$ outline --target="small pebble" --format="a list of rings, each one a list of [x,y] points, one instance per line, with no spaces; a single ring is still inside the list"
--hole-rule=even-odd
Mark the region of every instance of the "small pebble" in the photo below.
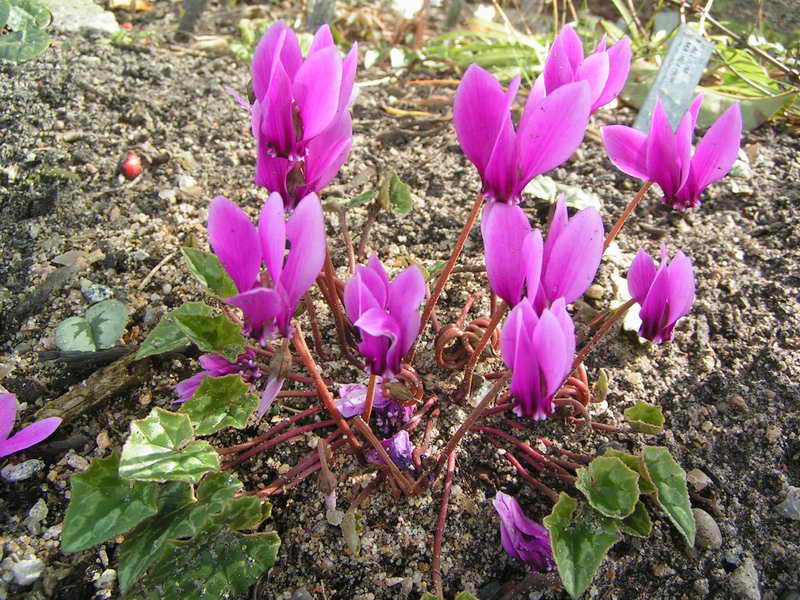
[[[586,290],[585,295],[592,299],[599,300],[603,298],[605,291],[603,287],[597,284],[593,284]]]
[[[722,543],[722,537],[720,529],[718,525],[710,514],[696,507],[693,511],[696,527],[696,540],[697,544],[700,548],[713,549],[717,549],[721,547]]]
[[[740,395],[734,395],[729,398],[728,402],[734,413],[735,412],[741,413],[743,414],[748,412],[749,410],[747,403],[744,398]]]
[[[305,588],[301,588],[296,590],[292,596],[292,600],[314,600],[313,596]]]
[[[32,475],[44,469],[44,465],[43,461],[36,459],[31,459],[18,464],[8,465],[0,471],[0,477],[9,482],[16,482],[29,479]]]
[[[109,589],[113,588],[117,575],[115,569],[105,569],[95,582],[96,588],[101,590],[104,589]]]
[[[96,443],[99,449],[108,449],[111,445],[111,441],[107,432],[102,430],[96,437]]]
[[[43,561],[37,558],[19,561],[12,566],[12,571],[16,584],[23,587],[31,584],[40,578],[44,569],[44,565]]]
[[[668,565],[663,563],[652,566],[652,573],[657,577],[666,577],[670,576],[675,575],[676,571]]]
[[[709,486],[712,482],[710,478],[704,472],[699,469],[693,469],[686,473],[687,482],[693,487],[695,491],[700,491]]]
[[[789,486],[785,500],[776,506],[778,513],[784,517],[795,521],[800,520],[800,487]]]
[[[113,290],[107,286],[100,284],[91,284],[84,289],[83,285],[81,290],[86,299],[92,304],[100,302],[111,298],[114,294]]]
[[[74,453],[70,453],[67,457],[67,462],[69,466],[76,470],[80,471],[84,471],[89,468],[90,464],[85,458],[79,455]]]
[[[692,588],[695,593],[697,598],[704,599],[708,595],[709,591],[709,584],[708,579],[702,578],[694,581]]]
[[[770,443],[774,443],[780,436],[782,432],[780,428],[773,425],[769,425],[766,430],[766,437]]]
[[[38,536],[43,530],[41,523],[48,515],[48,507],[44,499],[40,498],[31,508],[26,519],[24,519],[23,523],[32,536]]]
[[[183,174],[178,176],[177,181],[178,188],[184,190],[192,187],[196,185],[196,180],[192,177],[188,175]]]
[[[734,571],[729,578],[728,582],[730,586],[731,593],[731,597],[737,600],[761,600],[761,594],[759,588],[758,576],[753,559],[749,556],[741,566]]]

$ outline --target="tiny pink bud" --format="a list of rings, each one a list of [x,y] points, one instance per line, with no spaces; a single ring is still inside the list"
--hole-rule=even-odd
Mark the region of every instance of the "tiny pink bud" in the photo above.
[[[126,158],[121,162],[120,170],[125,177],[130,180],[134,179],[140,175],[142,171],[142,164],[141,160],[137,154],[133,152],[129,152]]]
[[[120,27],[127,30],[132,30],[134,26],[129,22],[124,22],[120,24]]]

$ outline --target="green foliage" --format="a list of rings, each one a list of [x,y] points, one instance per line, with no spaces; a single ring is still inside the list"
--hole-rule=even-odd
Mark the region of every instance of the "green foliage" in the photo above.
[[[629,468],[639,473],[640,477],[638,483],[639,489],[642,494],[652,494],[656,492],[656,488],[649,479],[640,456],[636,456],[611,448],[607,448],[603,456],[610,457],[615,457],[621,460]]]
[[[21,62],[29,60],[41,54],[50,44],[50,37],[44,30],[51,20],[50,12],[44,7],[32,0],[0,0],[0,30],[6,27],[11,30],[0,37],[0,60],[15,62]]]
[[[407,214],[412,208],[413,204],[412,195],[409,186],[400,180],[397,174],[391,169],[386,177],[382,181],[378,197],[381,207],[385,210],[390,210],[400,216]]]
[[[197,435],[209,435],[229,426],[241,429],[247,424],[248,417],[256,408],[259,401],[257,397],[248,393],[248,387],[238,375],[228,375],[221,377],[204,377],[199,387],[191,398],[183,404],[179,412],[188,414]]]
[[[184,246],[181,250],[190,270],[197,280],[213,295],[221,299],[225,299],[236,295],[238,291],[233,281],[215,254]]]
[[[219,468],[219,455],[206,441],[193,440],[194,434],[189,416],[155,408],[147,418],[133,421],[131,425],[131,434],[123,447],[119,471],[121,478],[145,481],[179,481],[196,482],[206,473]]]
[[[649,514],[643,502],[639,500],[636,505],[635,510],[628,516],[620,522],[620,529],[625,533],[638,537],[645,538],[649,536],[652,531],[652,522]]]
[[[633,430],[640,433],[653,434],[659,433],[662,429],[665,421],[663,413],[660,408],[640,400],[632,407],[625,409],[624,416],[629,422]]]
[[[577,598],[586,590],[609,548],[619,541],[620,537],[617,523],[592,510],[584,505],[579,507],[577,500],[562,492],[551,514],[544,518],[544,524],[549,532],[554,558],[563,584],[566,590],[573,598]]]
[[[190,340],[183,330],[174,320],[176,315],[190,315],[211,317],[213,311],[210,307],[200,302],[188,302],[164,316],[160,322],[150,333],[141,345],[136,356],[136,361],[151,356],[179,349],[189,344]]]
[[[105,300],[90,307],[86,312],[84,317],[71,317],[61,322],[56,328],[55,335],[56,345],[63,351],[93,351],[109,348],[114,345],[121,336],[128,319],[128,311],[126,306],[117,300]]]
[[[614,457],[600,457],[595,459],[587,466],[577,470],[577,480],[574,486],[585,495],[591,506],[607,517],[618,519],[623,519],[633,513],[640,494],[638,483],[639,475],[636,471],[629,469],[621,459]]]
[[[156,501],[157,483],[130,481],[121,478],[118,473],[120,457],[117,452],[107,458],[94,460],[87,471],[72,476],[71,500],[65,516],[62,540],[62,551],[67,552],[74,552],[88,548],[96,544],[124,533],[157,512]]]
[[[222,314],[214,317],[196,314],[177,313],[173,315],[173,320],[188,338],[202,351],[221,355],[233,363],[245,349],[246,341],[239,327]]]
[[[664,447],[644,447],[642,453],[644,464],[650,479],[656,487],[657,491],[655,498],[658,503],[666,512],[669,518],[684,537],[690,546],[694,546],[695,536],[695,523],[689,498],[685,472]]]

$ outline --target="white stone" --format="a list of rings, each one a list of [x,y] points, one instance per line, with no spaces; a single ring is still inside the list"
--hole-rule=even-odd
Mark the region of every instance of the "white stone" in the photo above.
[[[23,587],[31,584],[40,578],[44,569],[44,562],[37,558],[19,561],[13,565],[12,570],[16,584]]]
[[[104,10],[92,0],[36,0],[52,12],[53,20],[52,26],[57,30],[64,32],[77,32],[85,30],[97,31],[110,34],[119,32],[120,28],[113,13]]]

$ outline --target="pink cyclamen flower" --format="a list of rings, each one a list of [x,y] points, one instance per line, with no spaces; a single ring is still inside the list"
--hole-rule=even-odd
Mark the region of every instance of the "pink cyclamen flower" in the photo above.
[[[500,518],[501,542],[504,549],[510,556],[522,562],[532,569],[541,572],[551,571],[555,567],[549,534],[546,528],[525,516],[515,498],[502,492],[497,492],[493,505]]]
[[[484,243],[487,274],[493,291],[512,308],[519,302],[525,288],[528,298],[536,300],[536,310],[540,311],[561,296],[568,305],[582,295],[594,279],[601,259],[604,235],[602,220],[595,208],[589,207],[568,218],[564,194],[557,198],[553,217],[545,243],[539,230],[532,230],[526,215],[517,205],[491,203],[484,210],[481,227]]]
[[[550,308],[545,308],[539,316],[528,298],[523,298],[511,312],[502,329],[501,340],[502,357],[507,367],[512,370],[511,392],[515,405],[514,411],[517,415],[537,419],[543,419],[553,413],[552,399],[571,370],[575,349],[574,325],[566,310],[563,298],[557,299]]]
[[[588,121],[591,103],[589,83],[581,82],[566,84],[545,97],[544,88],[531,90],[518,127],[514,128],[511,117],[511,108],[520,83],[519,77],[512,80],[506,93],[491,73],[473,64],[467,69],[456,92],[453,110],[453,121],[461,148],[478,170],[482,180],[482,192],[489,200],[515,203],[520,201],[523,189],[535,176],[550,170],[565,162],[582,142]]]
[[[406,430],[401,430],[389,438],[381,441],[381,445],[398,468],[409,471],[414,471],[413,458],[413,453],[414,447]],[[384,464],[384,460],[377,450],[372,449],[367,451],[367,462],[374,464]]]
[[[290,337],[290,321],[299,301],[315,280],[324,263],[326,248],[324,219],[320,202],[315,194],[309,194],[301,200],[290,217],[285,221],[283,201],[278,193],[272,193],[262,207],[257,229],[251,222],[249,217],[234,203],[222,196],[215,197],[209,209],[208,230],[210,244],[240,293],[225,301],[242,309],[246,332],[262,343],[278,335]],[[261,269],[262,261],[267,271]]]
[[[536,86],[543,86],[547,96],[566,84],[578,81],[585,81],[589,84],[591,93],[591,109],[592,113],[613,100],[621,91],[628,77],[632,55],[629,38],[625,37],[609,48],[606,48],[607,42],[605,35],[592,54],[584,58],[582,43],[580,38],[570,26],[565,26],[556,38],[548,54],[542,74],[536,82]]]
[[[376,255],[371,255],[367,267],[359,266],[356,273],[345,285],[344,300],[347,316],[360,331],[362,340],[357,348],[367,360],[370,373],[389,379],[400,372],[402,357],[412,346],[419,332],[420,324],[419,306],[424,298],[426,290],[424,278],[417,266],[411,266],[400,273],[390,282],[381,262]]]
[[[9,438],[15,421],[18,409],[17,399],[14,394],[2,393],[0,397],[0,458],[10,455],[39,443],[48,437],[58,428],[62,421],[59,417],[50,417],[35,422],[23,428]]]
[[[657,182],[663,193],[662,202],[682,210],[699,206],[701,195],[707,186],[725,176],[730,170],[736,158],[740,146],[742,127],[741,111],[738,103],[730,107],[711,127],[697,145],[692,155],[692,137],[703,98],[701,94],[695,100],[674,132],[669,122],[660,100],[656,101],[648,135],[629,127],[614,125],[602,128],[603,141],[610,160],[624,173],[643,180]]]
[[[372,417],[376,428],[385,435],[389,435],[398,430],[401,426],[409,421],[414,411],[414,406],[402,406],[392,398],[382,393],[382,378],[379,377],[375,389]],[[363,384],[354,383],[339,386],[339,400],[335,403],[344,418],[349,418],[362,414],[366,402],[367,386]]]
[[[674,326],[678,320],[689,312],[694,301],[695,283],[691,261],[679,250],[669,263],[666,245],[661,245],[660,264],[657,268],[648,254],[642,249],[633,260],[628,275],[628,287],[630,295],[640,306],[640,316],[642,323],[639,332],[640,336],[657,343],[671,340]]]
[[[190,399],[201,385],[203,378],[207,376],[217,378],[232,374],[239,374],[243,380],[249,383],[255,383],[261,378],[261,372],[255,361],[255,352],[247,348],[244,353],[239,355],[236,362],[232,363],[222,356],[214,354],[204,354],[199,357],[199,361],[203,370],[188,378],[179,382],[174,388],[178,397],[177,402],[181,403]]]
[[[277,21],[264,35],[255,50],[252,66],[252,82],[255,99],[251,108],[253,134],[257,141],[257,155],[255,183],[281,195],[289,209],[310,192],[317,193],[331,181],[348,156],[352,142],[352,122],[348,110],[353,98],[353,90],[357,61],[357,44],[343,60],[334,43],[329,27],[325,24],[317,31],[307,55],[303,59],[296,33],[282,21]]]

